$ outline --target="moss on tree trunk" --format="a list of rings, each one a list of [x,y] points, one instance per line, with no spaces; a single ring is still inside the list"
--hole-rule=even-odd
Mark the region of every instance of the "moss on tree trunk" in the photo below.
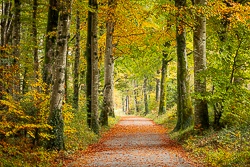
[[[177,123],[175,129],[174,127],[174,131],[184,130],[185,129],[193,124],[193,111],[192,107],[190,91],[189,82],[188,66],[186,48],[186,37],[185,26],[181,20],[186,18],[184,16],[180,17],[178,14],[177,19],[176,31],[177,49],[177,94],[178,92],[177,99]],[[186,1],[184,0],[176,0],[175,2],[176,8],[177,6],[179,11],[182,8],[186,5]]]

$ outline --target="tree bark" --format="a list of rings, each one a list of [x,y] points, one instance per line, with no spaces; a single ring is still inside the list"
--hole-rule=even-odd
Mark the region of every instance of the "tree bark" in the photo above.
[[[206,93],[206,78],[202,76],[202,74],[206,69],[206,18],[205,16],[201,14],[197,14],[195,17],[196,23],[194,28],[193,39],[193,47],[194,53],[193,51],[194,67],[194,90],[195,94],[198,94],[204,97]],[[197,98],[195,98],[195,126],[204,129],[202,130],[210,128],[209,127],[209,123],[208,110],[207,102],[208,101]],[[198,6],[205,6],[207,2],[205,1],[207,0],[194,0],[194,4]]]
[[[89,128],[91,128],[91,95],[92,79],[92,75],[91,68],[92,70],[91,57],[91,40],[92,26],[92,22],[93,12],[89,11],[88,12],[88,20],[87,35],[87,39],[86,50],[85,55],[87,63],[86,78],[86,98],[87,106],[86,104],[87,112],[87,123]],[[89,6],[92,7],[93,7],[93,0],[89,0]]]
[[[159,101],[160,97],[159,99],[160,95],[160,79],[156,78],[156,101],[159,102]],[[160,74],[160,72],[161,71],[157,70],[157,74]]]
[[[144,115],[150,114],[149,113],[149,108],[147,96],[147,77],[144,76],[144,83],[143,87],[144,93],[144,100],[145,110]]]
[[[68,82],[69,77],[68,72],[69,72],[68,68],[69,70],[68,54],[68,48],[67,50],[66,57],[66,61],[65,76],[65,82],[64,80],[65,84],[65,89],[63,90],[65,90],[64,94],[65,98],[65,102],[68,103],[69,103],[69,90],[68,92],[69,84],[69,80]]]
[[[14,90],[13,97],[14,100],[18,100],[18,98],[20,91],[20,80],[19,67],[20,49],[20,30],[21,24],[20,20],[21,14],[21,4],[20,0],[15,0],[14,3],[14,17],[13,34],[13,51],[14,61],[13,65],[15,69],[14,76],[15,79],[14,80],[13,86]]]
[[[108,125],[108,115],[112,113],[114,109],[113,102],[112,103],[113,99],[112,92],[113,91],[112,86],[112,81],[113,77],[112,76],[114,71],[112,70],[114,62],[113,57],[113,43],[114,23],[114,14],[115,4],[115,0],[108,0],[108,10],[106,28],[107,31],[106,36],[106,43],[105,54],[105,58],[104,81],[104,85],[103,104],[103,117],[101,120],[101,124],[104,125]]]
[[[161,80],[160,87],[160,97],[159,110],[158,115],[161,115],[166,113],[166,78],[167,66],[168,62],[167,57],[168,55],[165,53],[163,53],[162,64]]]
[[[74,74],[74,83],[73,81],[74,94],[73,99],[74,105],[73,105],[75,109],[78,109],[79,95],[79,68],[80,52],[80,14],[79,10],[77,10],[76,19],[76,37],[75,50],[76,48],[75,53],[75,57]]]
[[[61,5],[61,10],[57,35],[56,46],[55,63],[53,73],[53,77],[52,90],[50,102],[50,110],[48,120],[48,124],[52,126],[53,128],[50,133],[55,136],[54,137],[54,138],[48,141],[48,148],[53,149],[59,150],[63,150],[65,149],[64,140],[64,121],[62,115],[62,109],[64,93],[64,87],[66,62],[67,46],[69,35],[70,21],[72,1],[71,0],[68,0],[61,2],[60,7]]]
[[[191,100],[190,90],[189,83],[189,79],[188,66],[186,48],[186,37],[185,26],[183,23],[181,19],[185,19],[185,17],[180,17],[178,14],[177,19],[176,31],[177,49],[177,94],[178,92],[177,99],[177,116],[178,118],[176,126],[174,130],[175,131],[183,130],[192,125],[193,121],[193,112]],[[186,6],[186,0],[176,0],[175,2],[176,7],[178,7],[178,10]]]
[[[9,40],[13,30],[13,23],[12,19],[14,15],[11,13],[11,9],[12,5],[11,1],[2,1],[2,8],[1,27],[1,46],[2,48],[6,46]],[[3,100],[3,92],[9,91],[4,87],[7,87],[6,82],[7,82],[5,76],[4,78],[6,67],[7,69],[7,58],[8,60],[7,53],[3,50],[1,48],[0,54],[1,52],[0,71],[0,78],[4,79],[0,81],[0,100]],[[0,109],[1,109],[5,106],[3,106],[1,104]]]
[[[47,85],[46,90],[46,94],[47,94],[51,93],[49,91],[51,83],[52,77],[53,66],[55,45],[56,41],[56,32],[58,23],[59,13],[58,0],[49,0],[48,19],[47,25],[47,29],[45,43],[45,55],[44,59],[43,76],[43,80]]]
[[[111,110],[109,114],[109,116],[114,117],[115,119],[114,104],[114,58],[111,60],[113,60],[112,64],[111,73],[112,74],[111,77],[112,77],[111,80]]]
[[[37,9],[38,5],[37,0],[33,0],[33,13],[32,17],[33,19],[32,24],[32,28],[33,44],[34,44],[33,51],[34,67],[35,83],[39,79],[38,75],[39,69],[38,52],[37,34]]]
[[[139,113],[139,109],[137,95],[138,93],[137,92],[138,90],[137,89],[136,80],[133,80],[133,85],[134,89],[133,92],[134,98],[135,112],[138,113]]]
[[[98,8],[97,0],[90,0],[92,1],[91,6],[93,7],[94,11],[92,14],[92,18],[91,23],[92,23],[91,30],[91,58],[92,70],[91,68],[92,76],[92,80],[91,99],[91,129],[92,129],[94,133],[99,134],[99,125],[98,116],[99,112],[98,99],[98,93],[99,79],[98,60],[98,44],[97,40],[98,40],[97,36],[98,18],[97,16]]]

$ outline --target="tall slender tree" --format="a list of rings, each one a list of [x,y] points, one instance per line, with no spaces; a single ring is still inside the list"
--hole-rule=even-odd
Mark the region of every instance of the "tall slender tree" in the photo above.
[[[73,82],[74,94],[73,99],[74,103],[74,107],[77,109],[78,109],[79,95],[79,68],[80,52],[80,13],[78,9],[77,8],[76,19],[76,36],[75,41],[76,39],[75,44],[75,57],[74,74],[74,78]]]
[[[193,51],[194,69],[194,90],[195,94],[200,94],[201,96],[205,96],[206,90],[206,79],[202,74],[206,69],[206,17],[201,13],[197,13],[195,17],[196,24],[195,25],[193,35],[193,47],[194,53]],[[209,128],[209,123],[208,110],[207,101],[199,98],[195,98],[195,125],[200,128],[205,129]],[[207,3],[206,0],[194,0],[194,5],[199,6],[205,7]]]
[[[149,107],[147,93],[147,82],[148,80],[146,76],[144,76],[144,82],[143,86],[144,96],[144,100],[145,110],[144,115],[145,115],[149,114],[150,110],[149,112]]]
[[[1,20],[1,47],[3,48],[7,46],[8,42],[10,39],[13,29],[13,18],[14,16],[11,10],[12,6],[12,2],[10,0],[8,1],[2,1],[1,8],[2,6],[1,15],[2,15]],[[7,91],[9,90],[6,90],[7,85],[6,84],[6,78],[4,77],[8,62],[7,64],[7,62],[8,56],[7,58],[7,53],[5,50],[1,49],[0,51],[1,55],[0,68],[0,78],[2,78],[2,80],[0,82],[0,100],[4,99],[3,98],[3,92]],[[3,107],[1,104],[1,108]]]
[[[186,0],[175,0],[175,5],[178,9],[177,21],[176,30],[177,52],[177,94],[178,92],[177,99],[177,116],[178,118],[176,126],[174,130],[175,131],[183,130],[192,125],[193,119],[193,111],[191,101],[190,89],[189,84],[189,77],[188,66],[186,48],[186,33],[185,26],[183,20],[185,19],[185,15],[181,17],[179,11],[186,6]]]
[[[59,14],[58,0],[49,0],[48,19],[47,25],[47,29],[45,43],[45,55],[44,59],[43,76],[43,80],[47,85],[47,89],[46,93],[48,94],[51,93],[47,90],[49,90],[52,78],[52,74],[54,57],[54,53],[56,42],[56,34],[58,22]]]
[[[32,20],[33,18],[32,23],[32,34],[34,47],[33,48],[33,54],[34,64],[34,68],[35,80],[39,79],[38,78],[39,65],[38,56],[38,50],[37,33],[37,11],[38,5],[37,0],[33,0],[33,5]]]
[[[97,0],[90,0],[91,2],[91,7],[93,7],[94,12],[92,12],[91,22],[92,26],[91,27],[91,38],[90,36],[91,42],[91,71],[92,75],[91,76],[92,80],[91,89],[91,129],[92,129],[94,133],[98,134],[99,132],[99,124],[98,117],[99,113],[98,96],[99,78],[98,59],[98,39],[97,35],[98,29],[98,13],[97,15],[98,9],[98,5]]]
[[[70,23],[72,21],[70,20],[71,16],[72,0],[67,0],[65,1],[61,1],[60,4],[60,9],[61,9],[60,13],[59,24],[57,32],[56,48],[55,61],[53,73],[53,84],[50,102],[50,110],[48,120],[48,124],[52,126],[51,134],[54,135],[54,139],[49,140],[48,144],[48,148],[56,149],[57,150],[61,150],[65,149],[64,142],[64,121],[62,115],[62,109],[64,93],[64,89],[65,79],[64,80],[65,75],[66,63],[67,47],[68,43]]]
[[[14,16],[13,33],[13,44],[14,48],[13,49],[14,63],[13,63],[15,70],[14,78],[15,78],[13,85],[14,91],[13,96],[14,100],[18,100],[18,95],[20,91],[19,81],[20,81],[19,67],[20,49],[20,37],[21,19],[21,1],[19,0],[15,0],[14,3]]]
[[[85,57],[87,62],[86,79],[86,98],[87,106],[86,104],[87,112],[87,123],[89,128],[91,128],[91,96],[92,78],[92,73],[91,68],[92,70],[91,57],[92,52],[91,47],[91,41],[92,25],[93,27],[92,22],[93,13],[92,11],[88,11],[88,15],[87,32],[87,39],[86,48]],[[93,3],[92,0],[89,0],[89,6],[92,7],[93,7]]]
[[[160,88],[160,97],[159,110],[158,115],[161,115],[165,113],[166,111],[166,81],[167,69],[168,61],[169,63],[172,59],[172,58],[168,60],[168,56],[169,56],[165,51],[163,52],[162,65],[161,77]],[[169,43],[167,43],[166,42],[165,47],[168,46],[169,48]]]
[[[160,93],[160,79],[156,78],[156,101],[158,102],[159,101]],[[161,71],[157,70],[157,76],[161,73],[159,72]]]
[[[113,80],[112,74],[113,76],[112,72],[114,72],[112,69],[114,65],[113,52],[113,43],[114,23],[114,13],[116,5],[116,0],[108,0],[108,10],[106,24],[106,31],[107,29],[106,35],[106,39],[105,58],[104,77],[104,84],[103,103],[103,117],[101,120],[101,124],[104,125],[108,125],[108,118],[109,114],[113,112],[114,108],[113,103],[112,90],[113,92],[112,85],[112,78]]]

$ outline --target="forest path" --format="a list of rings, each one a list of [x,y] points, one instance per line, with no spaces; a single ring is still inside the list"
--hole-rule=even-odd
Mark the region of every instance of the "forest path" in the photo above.
[[[197,166],[189,161],[184,155],[181,147],[169,138],[167,134],[165,129],[161,126],[156,124],[150,119],[145,118],[141,117],[129,116],[123,116],[119,123],[112,128],[107,132],[99,143],[94,145],[90,146],[83,156],[76,161],[68,165],[69,167],[74,166],[101,166],[116,167],[120,166],[127,167],[138,166],[142,167],[147,166],[169,166],[180,167]]]

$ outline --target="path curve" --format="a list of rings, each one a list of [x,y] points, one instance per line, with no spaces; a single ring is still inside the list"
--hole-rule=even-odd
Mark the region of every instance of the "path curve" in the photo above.
[[[69,167],[76,166],[93,166],[122,167],[133,167],[159,166],[166,166],[183,167],[198,166],[191,162],[185,157],[181,148],[177,143],[171,140],[166,133],[163,127],[154,123],[151,119],[141,117],[129,116],[123,116],[119,123],[112,128],[102,139],[98,144],[95,144],[89,147],[82,157],[76,161],[68,165]]]

